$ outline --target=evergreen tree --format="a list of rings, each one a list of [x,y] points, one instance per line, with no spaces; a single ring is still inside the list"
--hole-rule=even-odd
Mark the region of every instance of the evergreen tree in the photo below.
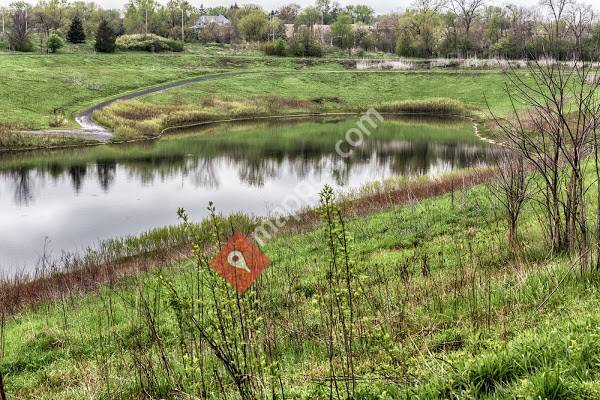
[[[85,31],[81,20],[79,16],[75,15],[72,20],[69,30],[67,34],[67,40],[71,43],[77,44],[80,43],[84,43],[86,39]]]
[[[107,20],[103,19],[100,23],[97,31],[96,38],[95,48],[97,52],[110,53],[114,52],[116,47],[115,42],[116,40],[114,32],[112,28]]]

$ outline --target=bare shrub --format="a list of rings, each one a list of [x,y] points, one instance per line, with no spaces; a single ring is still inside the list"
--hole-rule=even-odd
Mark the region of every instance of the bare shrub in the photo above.
[[[527,75],[511,67],[505,74],[507,79],[506,94],[512,103],[512,116],[500,117],[492,113],[495,123],[504,135],[506,145],[526,160],[539,175],[538,181],[543,197],[542,203],[547,219],[546,227],[554,250],[570,250],[585,254],[589,246],[588,220],[585,199],[588,188],[584,181],[584,171],[594,152],[595,130],[598,113],[596,102],[598,84],[589,78],[596,73],[593,64],[576,60],[569,63],[551,63],[533,62],[528,66]]]
[[[495,160],[495,170],[497,174],[497,178],[490,183],[490,191],[492,195],[500,204],[504,211],[509,229],[508,230],[508,242],[512,250],[518,249],[518,221],[524,205],[528,197],[529,178],[527,176],[525,162],[523,157],[508,150],[503,150]]]

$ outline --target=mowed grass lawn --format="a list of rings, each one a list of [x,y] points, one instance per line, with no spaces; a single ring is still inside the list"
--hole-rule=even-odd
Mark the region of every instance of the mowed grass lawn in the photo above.
[[[217,71],[245,68],[258,69],[281,65],[289,65],[290,61],[249,56],[237,59],[226,54],[194,52],[155,54],[136,52],[109,54],[99,54],[87,51],[82,51],[77,53],[48,55],[0,53],[0,126],[17,125],[22,128],[33,129],[47,128],[55,109],[62,109],[68,118],[68,126],[75,126],[73,115],[90,105],[125,92],[166,82]]]
[[[412,72],[359,72],[351,70],[343,60],[305,60],[256,56],[256,52],[243,53],[240,58],[231,50],[215,51],[194,50],[176,54],[120,53],[107,55],[84,51],[66,54],[49,55],[0,53],[0,129],[42,129],[50,127],[55,112],[64,113],[66,118],[64,127],[75,127],[74,115],[88,106],[129,91],[162,83],[213,72],[239,70],[254,71],[259,73],[199,84],[147,97],[145,102],[174,103],[195,103],[209,96],[233,96],[242,100],[250,96],[273,95],[302,99],[323,98],[325,102],[337,97],[349,103],[365,107],[386,100],[425,99],[431,97],[450,97],[485,108],[484,93],[499,109],[506,110],[508,105],[502,93],[502,75],[497,71],[447,70]],[[332,110],[340,105],[329,102]]]
[[[61,109],[69,116],[100,100],[137,88],[206,73],[208,69],[205,62],[193,55],[170,55],[130,54],[98,55],[90,54],[55,55],[49,56],[0,54],[0,89],[0,124],[17,124],[30,129],[48,128],[51,115],[55,109]],[[70,126],[74,126],[74,121],[70,117]]]
[[[413,71],[383,71],[315,70],[306,69],[298,71],[282,72],[278,71],[264,72],[229,78],[224,80],[204,82],[144,97],[142,101],[155,104],[178,104],[199,103],[210,96],[227,97],[238,100],[261,96],[277,96],[305,100],[316,100],[329,105],[328,109],[333,110],[340,107],[340,102],[366,108],[388,101],[421,100],[438,97],[452,98],[477,107],[483,111],[487,110],[486,99],[492,106],[495,112],[508,112],[511,107],[504,90],[504,77],[500,71],[435,70]]]
[[[58,54],[42,55],[38,54],[0,53],[0,128],[15,126],[20,129],[39,129],[48,128],[55,110],[62,110],[67,118],[65,127],[75,127],[74,115],[87,106],[132,90],[211,72],[245,69],[251,70],[280,69],[292,71],[305,68],[318,69],[343,69],[342,63],[325,59],[308,66],[301,60],[287,58],[265,57],[255,50],[235,51],[229,48],[198,46],[190,46],[184,53],[167,53],[153,54],[141,52],[119,52],[115,54],[99,54],[90,50],[89,45],[80,48],[70,45]]]

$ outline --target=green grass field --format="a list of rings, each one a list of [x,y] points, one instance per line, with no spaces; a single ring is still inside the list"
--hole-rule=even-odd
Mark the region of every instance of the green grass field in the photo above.
[[[66,126],[75,127],[73,116],[84,108],[108,98],[136,89],[150,86],[160,83],[227,69],[252,68],[262,69],[276,65],[288,66],[292,61],[275,59],[271,60],[256,57],[251,51],[244,57],[234,57],[233,51],[189,51],[184,53],[162,54],[134,53],[98,54],[85,49],[81,51],[73,51],[52,55],[0,53],[0,67],[3,72],[0,78],[0,84],[3,90],[0,99],[0,125],[15,125],[29,129],[49,128],[49,123],[55,109],[63,109],[67,118]]]
[[[546,255],[535,222],[535,212],[529,208],[522,223],[524,253],[518,261],[505,246],[505,226],[485,187],[476,187],[409,206],[394,208],[347,221],[347,231],[351,240],[350,258],[359,283],[355,291],[358,337],[354,346],[355,368],[359,379],[357,398],[564,398],[575,399],[596,398],[600,393],[598,329],[598,277],[568,274],[570,265],[566,257]],[[82,296],[73,294],[6,320],[2,366],[9,394],[17,398],[56,399],[100,398],[176,398],[179,393],[201,394],[204,386],[210,392],[209,398],[223,398],[216,393],[224,389],[224,398],[236,398],[235,387],[216,358],[203,349],[203,367],[215,371],[216,376],[203,374],[193,359],[188,358],[173,296],[195,293],[193,283],[200,272],[210,282],[208,271],[199,272],[191,260],[138,275],[117,286]],[[247,298],[258,301],[259,326],[269,332],[286,398],[321,398],[326,396],[328,363],[325,344],[327,333],[320,293],[326,289],[328,264],[325,225],[301,234],[284,234],[268,244],[264,250],[273,261]],[[566,273],[568,277],[555,294],[543,303]],[[144,315],[142,303],[150,309],[152,325]],[[235,228],[248,229],[247,225],[233,222]]]
[[[95,114],[96,121],[115,130],[118,139],[156,135],[164,128],[214,120],[260,116],[313,113],[364,112],[372,107],[382,112],[423,112],[431,114],[473,114],[483,118],[488,112],[487,104],[493,105],[493,111],[502,114],[509,112],[511,106],[502,86],[504,77],[497,71],[464,72],[459,70],[449,71],[422,71],[404,72],[329,70],[309,68],[297,71],[279,69],[271,72],[254,72],[212,81],[198,83],[129,101],[119,102]],[[422,102],[421,107],[416,107],[412,102]],[[430,101],[434,98],[439,99],[437,104]]]
[[[322,71],[272,72],[247,75],[221,81],[203,82],[186,87],[145,97],[143,101],[154,104],[191,103],[199,103],[206,98],[212,96],[241,99],[263,96],[279,96],[302,100],[320,99],[324,101],[331,100],[325,110],[334,110],[336,101],[351,104],[359,108],[365,108],[384,102],[402,100],[421,100],[437,97],[452,98],[486,110],[486,97],[495,110],[507,112],[510,106],[504,95],[503,87],[504,77],[497,71],[486,71],[473,72],[457,70],[449,71],[365,71],[341,71]]]
[[[360,110],[383,102],[426,99],[433,97],[454,99],[486,111],[486,98],[500,112],[507,111],[509,106],[502,90],[503,76],[497,71],[460,70],[408,71],[356,71],[343,59],[330,57],[318,60],[303,60],[288,58],[263,57],[256,51],[237,52],[228,48],[206,48],[192,47],[184,53],[166,54],[122,53],[104,55],[70,46],[64,53],[53,55],[0,53],[0,68],[3,72],[0,81],[3,91],[0,97],[0,147],[54,144],[60,139],[45,140],[14,136],[14,132],[21,130],[76,127],[74,116],[86,107],[139,88],[220,71],[243,71],[252,73],[198,84],[145,97],[142,109],[135,112],[146,112],[141,128],[130,128],[125,136],[139,135],[164,127],[165,114],[174,114],[172,107],[187,109],[188,113],[214,113],[214,107],[206,103],[227,102],[230,114],[241,103],[253,103],[262,111],[280,107],[275,103],[269,107],[269,96],[289,101],[314,101],[315,104],[286,107],[291,111],[329,111]],[[99,121],[118,130],[119,124],[100,114]],[[248,115],[258,110],[250,108],[241,110]],[[151,109],[150,105],[159,105],[163,109]],[[227,115],[222,106],[219,115]],[[129,125],[125,118],[120,125]],[[138,101],[132,104],[140,109]]]
[[[69,117],[68,126],[74,127],[73,115],[87,106],[126,91],[167,81],[180,79],[205,73],[210,69],[195,56],[127,54],[103,55],[63,55],[51,56],[29,55],[0,55],[0,67],[3,71],[0,81],[3,91],[0,101],[1,124],[14,124],[31,129],[47,128],[54,109],[63,109]]]
[[[520,221],[520,254],[508,248],[503,211],[485,185],[462,188],[462,172],[448,180],[408,182],[404,180],[360,191],[356,194],[385,196],[447,183],[447,194],[401,205],[390,202],[367,215],[353,213],[352,202],[343,203],[341,220],[334,205],[320,209],[321,223],[300,223],[275,236],[263,249],[273,261],[247,295],[239,297],[206,266],[216,249],[236,228],[250,234],[258,221],[242,216],[204,221],[196,235],[195,258],[186,250],[177,262],[163,261],[165,245],[175,255],[187,241],[183,228],[161,229],[140,237],[108,242],[105,250],[114,252],[105,268],[138,263],[137,252],[156,252],[156,267],[83,293],[61,281],[47,284],[56,297],[0,319],[0,370],[10,399],[239,399],[244,387],[256,398],[327,399],[334,388],[329,369],[339,368],[335,399],[347,397],[349,359],[356,379],[356,399],[600,399],[600,283],[597,272],[580,271],[569,255],[549,252],[539,223],[542,213],[537,203],[529,202]],[[65,110],[67,128],[74,126],[73,115],[86,106],[127,91],[172,80],[219,71],[251,71],[245,75],[201,83],[114,105],[96,115],[98,121],[115,128],[120,138],[155,135],[161,129],[178,123],[279,113],[361,111],[376,105],[388,110],[426,107],[484,116],[488,102],[496,113],[507,114],[511,107],[503,91],[503,75],[497,71],[444,70],[399,72],[357,72],[332,58],[313,63],[291,59],[262,58],[254,51],[241,58],[219,49],[162,55],[138,54],[97,55],[71,48],[56,56],[0,54],[0,84],[6,90],[0,100],[0,129],[47,129],[56,107]],[[151,151],[124,146],[94,148],[84,152],[62,150],[27,159],[5,157],[5,168],[84,163],[98,158],[134,161],[151,157]],[[249,139],[248,132],[258,135],[265,129],[258,123],[256,129],[239,133],[233,129],[228,140],[238,148],[272,149],[268,137]],[[308,139],[327,148],[333,143],[314,128],[310,134],[291,128],[286,147]],[[469,121],[437,126],[438,137],[464,135]],[[164,137],[160,150],[167,156],[182,157],[188,149]],[[201,138],[192,144],[210,151]],[[348,320],[352,320],[352,337],[348,340]],[[405,127],[411,136],[420,132]],[[201,332],[213,341],[198,338]]]
[[[261,70],[282,69],[292,71],[305,68],[302,62],[289,58],[263,58],[258,51],[235,51],[228,48],[212,47],[192,47],[184,53],[161,54],[133,53],[99,54],[90,51],[87,47],[81,49],[70,45],[67,50],[55,55],[0,53],[0,68],[3,72],[0,83],[3,89],[0,98],[0,126],[16,126],[28,129],[39,129],[48,128],[55,109],[63,110],[67,118],[65,126],[70,127],[76,126],[72,116],[87,106],[129,91],[161,83],[224,70]],[[335,60],[324,59],[317,62],[312,69],[343,69],[342,65]]]

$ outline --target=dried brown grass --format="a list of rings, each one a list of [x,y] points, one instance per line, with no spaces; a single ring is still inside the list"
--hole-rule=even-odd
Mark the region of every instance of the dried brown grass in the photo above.
[[[346,215],[354,217],[366,216],[392,207],[405,205],[453,192],[457,192],[492,180],[497,177],[497,172],[491,168],[484,168],[457,175],[450,175],[439,179],[409,182],[390,188],[380,190],[355,198],[341,199],[341,206]],[[299,233],[315,227],[321,221],[317,210],[312,209],[303,212],[298,220],[292,218],[282,231],[286,232]]]
[[[147,254],[123,258],[114,262],[104,263],[90,263],[73,267],[66,271],[54,271],[36,278],[18,277],[0,282],[0,315],[12,315],[20,311],[55,299],[93,291],[104,285],[114,285],[135,274],[149,270],[160,265],[167,265],[190,256],[189,249],[180,248],[178,249],[164,249],[160,251]]]

